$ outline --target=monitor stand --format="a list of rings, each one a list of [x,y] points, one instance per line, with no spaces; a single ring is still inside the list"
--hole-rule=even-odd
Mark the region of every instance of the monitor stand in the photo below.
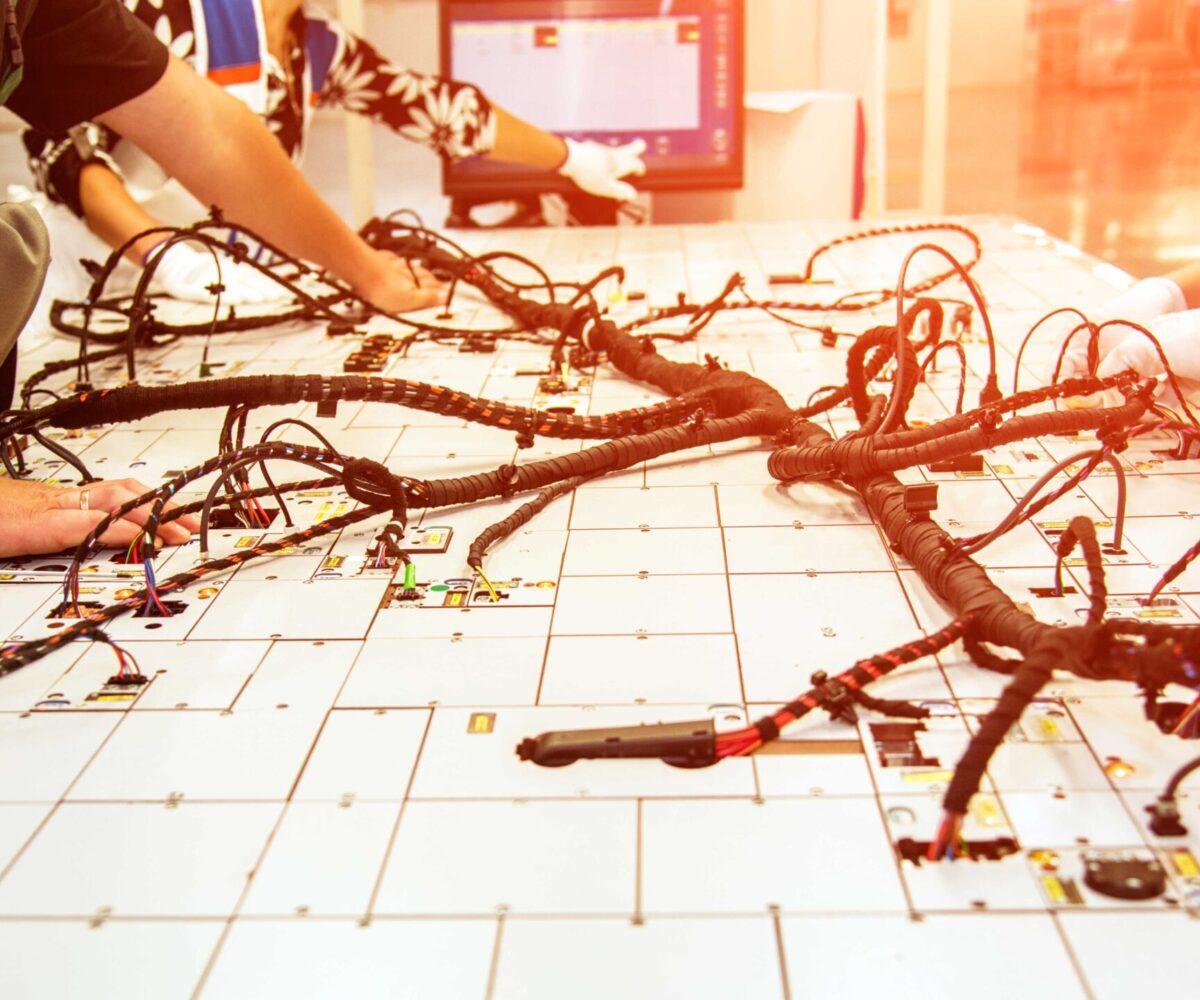
[[[540,227],[548,224],[543,211],[540,194],[522,193],[507,196],[500,194],[477,197],[453,196],[445,225],[449,228],[497,228]],[[619,205],[616,201],[591,195],[581,191],[576,191],[569,194],[558,194],[566,204],[572,225],[591,226],[616,226]],[[516,206],[511,214],[498,222],[485,224],[476,221],[472,216],[473,209],[501,203],[512,203]]]

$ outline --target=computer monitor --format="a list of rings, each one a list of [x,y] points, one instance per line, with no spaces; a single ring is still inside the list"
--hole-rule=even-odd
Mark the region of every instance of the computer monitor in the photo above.
[[[647,174],[630,180],[643,191],[742,187],[744,0],[440,0],[442,74],[475,84],[496,104],[540,127],[566,137],[614,143],[645,139]],[[550,192],[573,193],[573,184],[552,173],[477,157],[443,165],[443,189],[447,195],[482,200]]]

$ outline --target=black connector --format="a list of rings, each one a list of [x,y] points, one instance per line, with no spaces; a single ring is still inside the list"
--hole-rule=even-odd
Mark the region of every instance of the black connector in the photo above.
[[[1083,853],[1084,875],[1084,884],[1094,891],[1112,898],[1124,900],[1147,900],[1162,895],[1167,887],[1166,875],[1160,863],[1152,857],[1144,857],[1139,852],[1116,849],[1091,851]]]
[[[965,840],[964,845],[967,859],[974,861],[998,861],[1020,851],[1019,843],[1012,837],[1005,836],[991,839]],[[909,838],[902,838],[896,842],[895,849],[899,858],[919,866],[927,860],[931,842]]]
[[[98,601],[83,601],[73,602],[64,600],[52,608],[46,615],[46,619],[81,619],[91,613],[103,610],[103,604]]]
[[[959,456],[949,459],[930,463],[929,467],[930,471],[937,473],[960,472],[976,474],[984,473],[985,463],[982,454],[974,453]]]
[[[979,402],[980,407],[988,406],[1000,401],[1003,399],[1003,395],[998,385],[997,378],[994,372],[989,374],[983,388],[980,393]]]
[[[139,687],[148,683],[148,678],[144,675],[140,673],[127,673],[123,674],[116,674],[109,677],[105,684],[106,687],[115,687],[122,688]]]
[[[1145,807],[1151,818],[1148,825],[1151,832],[1160,837],[1167,837],[1186,836],[1189,832],[1187,827],[1181,822],[1178,804],[1173,797],[1168,799],[1160,798],[1150,805]]]
[[[581,759],[641,758],[658,758],[675,767],[696,768],[709,766],[717,762],[715,725],[711,719],[693,721],[612,728],[548,732],[522,741],[516,748],[517,755],[522,759],[547,767],[565,766]]]
[[[929,514],[937,509],[939,488],[937,483],[916,483],[903,485],[903,499],[905,512],[913,516],[920,516],[928,519]]]
[[[834,721],[839,720],[851,725],[857,725],[858,716],[855,710],[852,691],[844,682],[837,678],[830,678],[826,671],[818,670],[811,675],[810,680],[814,687],[813,695]]]
[[[150,618],[173,617],[184,612],[187,607],[187,601],[167,599],[159,601],[166,610],[165,616],[154,604],[140,606],[133,614],[133,618]]]

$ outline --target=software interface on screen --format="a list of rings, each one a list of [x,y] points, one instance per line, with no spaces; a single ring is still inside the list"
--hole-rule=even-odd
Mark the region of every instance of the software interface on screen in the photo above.
[[[543,128],[573,138],[617,143],[642,138],[647,142],[647,177],[638,182],[641,187],[734,186],[740,183],[741,24],[739,2],[725,0],[443,0],[444,72],[477,85],[493,102]],[[546,183],[545,173],[475,159],[450,166],[447,176],[447,191],[478,190],[482,184],[524,190]]]

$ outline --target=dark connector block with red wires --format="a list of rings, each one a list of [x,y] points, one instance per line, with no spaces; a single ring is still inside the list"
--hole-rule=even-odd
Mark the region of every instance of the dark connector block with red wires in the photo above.
[[[550,767],[565,766],[581,759],[658,758],[673,766],[687,768],[707,767],[717,762],[715,725],[711,719],[702,720],[611,728],[547,732],[536,737],[523,740],[516,748],[517,755],[523,760]]]
[[[144,686],[149,680],[146,676],[139,672],[123,672],[112,675],[105,682],[105,687],[131,688]]]
[[[954,856],[964,859],[979,861],[997,861],[1020,851],[1019,843],[1010,836],[977,840],[960,840]],[[903,838],[896,842],[896,852],[900,859],[918,865],[928,861],[941,860],[930,857],[931,841],[908,838]]]

